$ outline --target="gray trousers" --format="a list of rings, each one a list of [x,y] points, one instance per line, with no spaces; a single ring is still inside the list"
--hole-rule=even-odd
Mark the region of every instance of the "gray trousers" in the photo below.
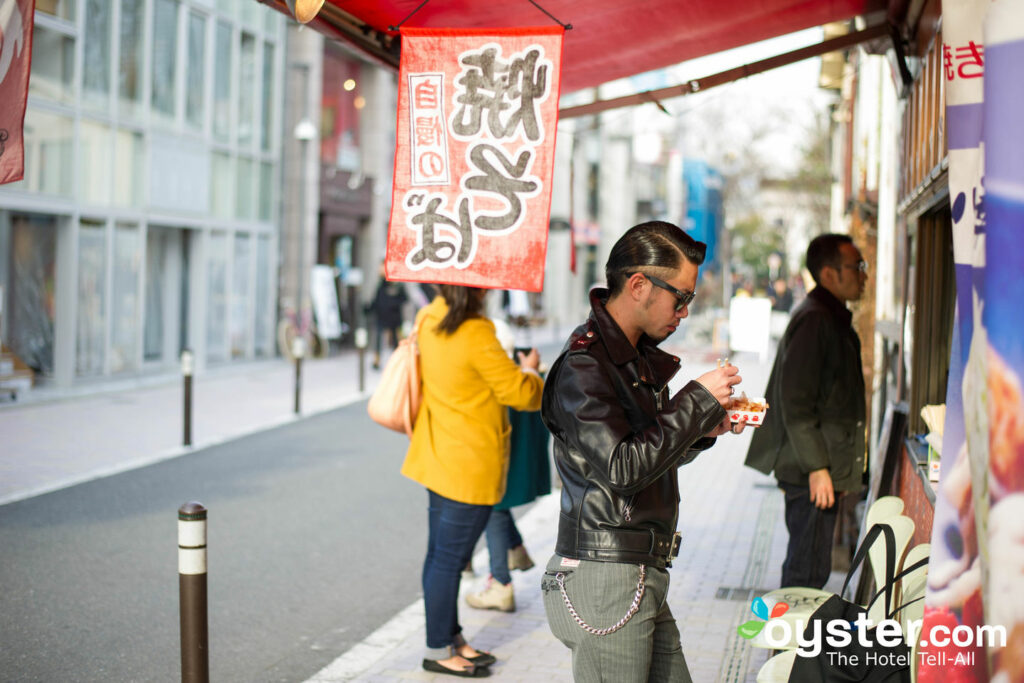
[[[554,575],[563,573],[566,593],[579,617],[590,626],[601,630],[617,624],[627,613],[635,598],[639,575],[639,566],[635,564],[591,561],[565,561],[555,554],[548,563],[542,582],[545,608],[551,632],[572,651],[573,675],[576,683],[651,683],[655,682],[692,683],[681,645],[678,627],[667,603],[669,576],[667,570],[647,567],[646,588],[637,612],[619,631],[601,636],[584,631],[569,612]]]

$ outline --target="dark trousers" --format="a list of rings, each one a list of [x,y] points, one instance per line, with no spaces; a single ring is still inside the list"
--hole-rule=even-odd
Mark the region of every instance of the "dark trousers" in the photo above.
[[[501,510],[493,509],[485,529],[485,533],[490,559],[491,575],[504,586],[512,582],[508,562],[508,551],[524,543],[515,523],[510,510]]]
[[[786,558],[782,566],[781,587],[797,586],[823,588],[831,573],[831,560],[833,541],[839,506],[835,504],[830,508],[823,510],[815,506],[811,501],[808,487],[779,482],[779,487],[785,494],[785,518],[789,536]]]
[[[427,647],[431,649],[443,648],[453,644],[455,638],[462,630],[459,624],[457,603],[462,570],[470,559],[475,545],[484,530],[491,512],[491,506],[473,505],[451,500],[429,490],[429,527],[428,548],[423,568],[422,579],[426,617]],[[430,658],[444,658],[449,655],[441,653]]]

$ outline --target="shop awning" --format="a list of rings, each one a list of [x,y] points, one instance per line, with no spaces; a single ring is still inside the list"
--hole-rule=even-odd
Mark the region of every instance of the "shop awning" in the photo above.
[[[620,78],[664,67],[698,57],[800,30],[887,9],[885,0],[649,0],[631,3],[620,0],[537,0],[538,4],[561,23],[573,26],[565,35],[562,69],[562,93],[568,93]],[[328,0],[309,25],[329,36],[351,43],[384,63],[397,66],[400,49],[398,33],[391,29],[408,17],[408,26],[461,28],[548,25],[554,21],[529,0],[430,0],[417,9],[423,0]],[[262,0],[287,13],[283,0]]]

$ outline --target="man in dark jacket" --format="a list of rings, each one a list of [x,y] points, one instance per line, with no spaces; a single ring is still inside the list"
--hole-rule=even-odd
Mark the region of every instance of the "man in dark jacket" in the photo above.
[[[691,681],[675,621],[667,604],[668,567],[678,551],[678,469],[732,428],[724,408],[740,378],[731,364],[700,376],[670,398],[666,385],[678,369],[680,359],[656,348],[687,315],[706,247],[674,225],[652,221],[629,229],[613,247],[605,269],[609,290],[597,289],[591,293],[592,316],[574,332],[550,370],[543,394],[542,417],[553,436],[555,463],[563,484],[557,544],[542,583],[546,611],[552,632],[572,650],[574,679],[589,682]]]
[[[768,411],[764,423],[753,436],[745,464],[766,474],[773,471],[785,496],[785,518],[790,537],[780,585],[823,588],[830,575],[832,546],[838,510],[836,499],[843,492],[855,492],[861,488],[865,446],[865,392],[858,336],[851,326],[852,315],[845,304],[862,296],[867,278],[867,265],[848,235],[826,234],[813,238],[807,250],[806,265],[817,285],[794,311],[780,344],[767,387]]]

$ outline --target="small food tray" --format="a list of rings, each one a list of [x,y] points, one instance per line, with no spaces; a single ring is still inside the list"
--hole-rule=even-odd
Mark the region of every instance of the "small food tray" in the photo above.
[[[768,405],[764,398],[755,398],[751,399],[742,398],[734,400],[727,409],[728,416],[732,423],[736,423],[745,422],[748,426],[755,427],[760,426],[764,421]]]

